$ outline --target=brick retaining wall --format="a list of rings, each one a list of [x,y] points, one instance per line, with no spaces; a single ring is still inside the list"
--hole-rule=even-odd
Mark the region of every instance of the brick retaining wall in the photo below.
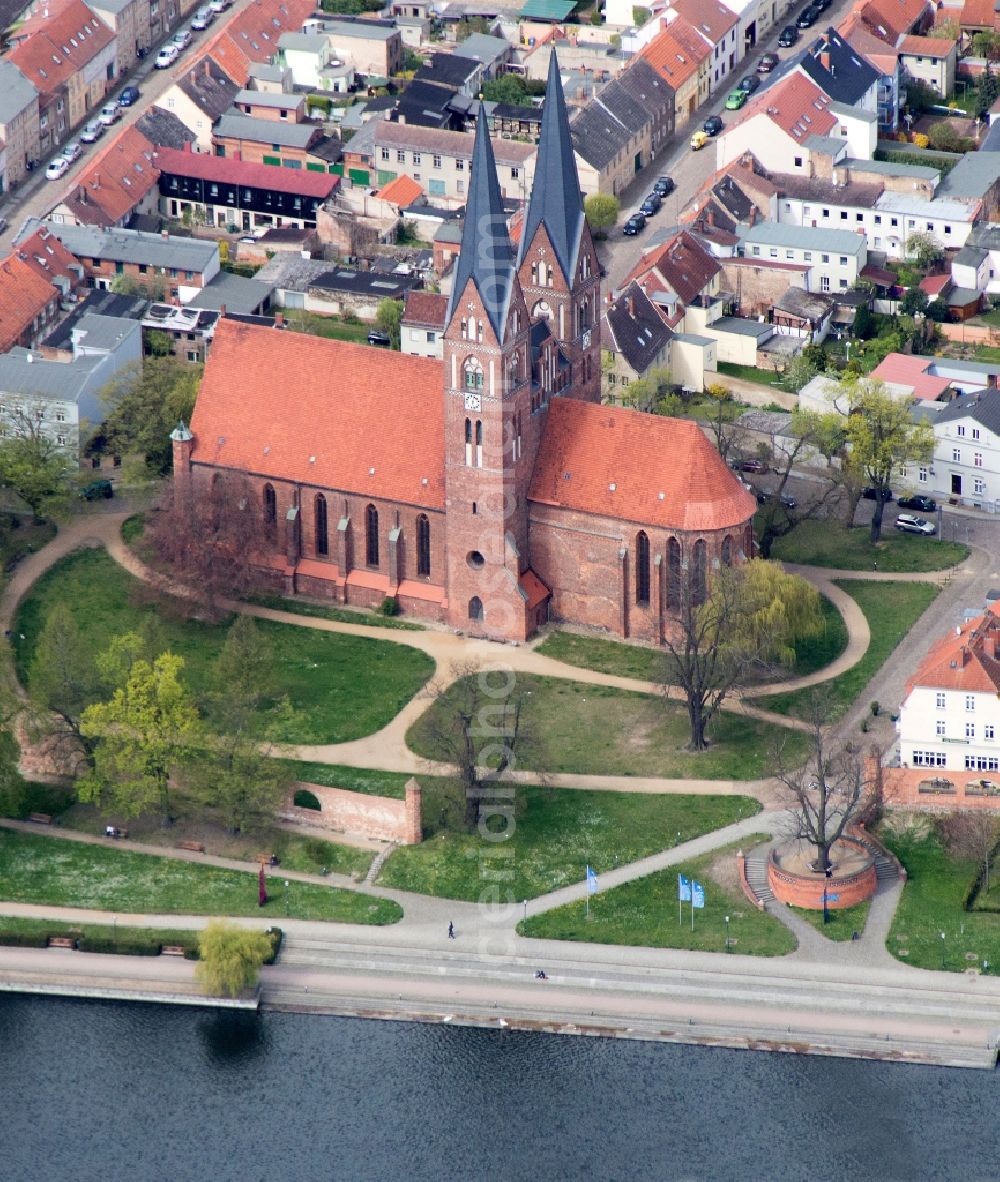
[[[351,833],[371,839],[417,845],[422,839],[421,788],[414,778],[406,783],[406,794],[403,800],[303,782],[295,782],[279,814],[281,819],[327,831]],[[294,805],[294,797],[297,790],[307,790],[315,796],[322,807],[318,810]]]

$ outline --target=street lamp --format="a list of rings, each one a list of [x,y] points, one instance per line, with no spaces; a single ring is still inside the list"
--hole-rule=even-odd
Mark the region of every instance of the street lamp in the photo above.
[[[942,931],[940,932],[941,946],[941,967],[943,971],[945,968],[945,947],[946,933]]]
[[[289,880],[284,880],[285,896],[285,900],[286,918],[289,914],[289,900],[288,896]]]
[[[823,922],[825,926],[829,921],[828,898],[828,880],[832,878],[833,871],[831,867],[827,866],[824,871],[823,896]]]
[[[523,902],[523,908],[524,910],[523,917],[526,922],[527,916],[527,908],[528,902],[526,898]]]
[[[730,917],[727,913],[725,917],[725,929],[726,933],[725,942],[726,953],[731,953],[731,948],[729,934],[729,927]]]

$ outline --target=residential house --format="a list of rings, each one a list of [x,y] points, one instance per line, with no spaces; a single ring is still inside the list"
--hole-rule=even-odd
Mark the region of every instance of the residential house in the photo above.
[[[326,37],[338,59],[350,62],[356,72],[367,80],[369,85],[378,84],[376,80],[384,81],[399,73],[402,60],[402,41],[400,33],[394,22],[363,19],[329,19],[311,17],[300,22],[302,32],[320,34]]]
[[[21,239],[11,254],[24,263],[39,276],[54,286],[59,293],[61,300],[71,303],[77,301],[78,294],[85,286],[85,274],[82,266],[72,253],[65,248],[57,237],[44,227],[39,227],[36,231]]]
[[[157,105],[173,115],[195,135],[196,151],[207,153],[213,152],[212,129],[216,121],[229,110],[240,88],[208,54],[201,58],[185,73],[177,78],[160,97]]]
[[[950,99],[954,91],[958,52],[958,42],[954,38],[908,35],[901,40],[898,47],[900,65],[907,77],[928,85],[944,99]]]
[[[928,415],[934,431],[934,452],[931,461],[907,467],[907,484],[922,493],[959,504],[1000,513],[1000,392],[997,388],[997,367],[976,363],[965,363],[956,371],[956,377],[946,377],[950,391],[961,382],[970,390]],[[923,358],[931,375],[939,369],[940,358]]]
[[[441,359],[443,355],[443,344],[448,299],[446,295],[419,290],[412,290],[407,293],[401,322],[400,351],[408,355]]]
[[[675,127],[679,129],[693,117],[697,109],[708,99],[711,81],[711,52],[707,44],[676,21],[673,27],[667,26],[641,50],[641,59],[654,69],[674,94]]]
[[[307,287],[304,305],[307,310],[322,314],[337,315],[349,314],[370,322],[376,321],[378,305],[383,299],[404,300],[408,292],[420,285],[418,275],[362,271],[347,267],[330,268],[328,264],[326,271],[312,278]]]
[[[9,192],[27,175],[28,165],[39,161],[41,154],[39,112],[39,94],[32,82],[9,60],[0,59],[0,140],[4,148],[1,158],[3,169],[0,179],[0,191]]]
[[[217,120],[212,133],[213,155],[293,169],[310,169],[314,171],[333,171],[341,156],[340,140],[327,135],[312,123],[284,123],[270,119],[227,113]]]
[[[966,783],[962,795],[982,795],[987,790],[997,792],[992,780],[982,780],[977,774],[1000,772],[1000,620],[992,609],[953,628],[931,648],[908,684],[897,723],[900,761],[905,768],[932,768],[955,773],[963,780],[972,780],[973,793]],[[937,795],[958,795],[955,783],[943,776],[940,783],[928,778],[923,801],[937,805]]]
[[[635,399],[629,392],[631,385],[656,369],[666,369],[670,362],[670,345],[673,334],[639,284],[633,280],[607,307],[601,320],[602,378],[602,400],[617,405],[635,405]]]
[[[0,263],[0,352],[5,353],[17,345],[31,347],[44,336],[58,316],[62,294],[49,278],[40,274],[14,252]]]
[[[485,63],[470,56],[438,52],[431,54],[422,66],[414,74],[413,83],[421,83],[440,88],[445,91],[463,94],[470,98],[478,97],[483,84],[487,79]],[[402,93],[405,100],[409,88]]]
[[[776,333],[786,336],[793,336],[807,343],[821,343],[829,333],[833,317],[834,305],[831,298],[815,292],[809,292],[790,286],[774,303],[771,319]]]
[[[153,298],[168,298],[186,304],[219,273],[220,267],[219,248],[216,242],[183,237],[148,233],[122,229],[104,230],[97,227],[54,223],[40,223],[31,218],[20,237],[44,224],[82,264],[88,280],[94,287],[108,289],[119,280],[148,290]]]
[[[1000,151],[981,151],[965,153],[954,167],[942,178],[935,191],[937,197],[967,204],[971,207],[971,214],[967,216],[969,220],[978,220],[982,223],[1000,221]],[[950,244],[942,239],[943,246]]]
[[[337,57],[337,52],[326,37],[318,33],[283,33],[279,39],[277,60],[280,69],[289,75],[289,84],[326,93],[346,93],[355,83],[354,65]],[[259,78],[260,66],[252,66],[250,72]]]
[[[664,17],[667,29],[680,22],[686,23],[709,46],[711,57],[710,68],[711,72],[710,94],[731,89],[735,81],[732,76],[744,56],[744,44],[739,38],[739,17],[720,0],[670,0],[668,10]]]
[[[905,98],[905,92],[899,54],[895,47],[899,35],[894,31],[881,37],[872,31],[860,18],[856,9],[841,24],[839,31],[844,40],[878,72],[876,107],[879,132],[885,136],[894,135],[898,129],[902,102]]]
[[[104,227],[123,226],[134,214],[150,212],[156,209],[158,170],[155,147],[134,125],[125,128],[83,169],[50,213],[51,222]]]
[[[864,235],[841,229],[826,229],[769,223],[758,223],[752,227],[740,229],[738,253],[752,260],[762,258],[809,267],[805,291],[827,293],[847,290],[856,283],[867,260],[867,244]]]
[[[510,42],[504,38],[480,33],[474,33],[454,46],[453,56],[470,58],[482,65],[481,77],[483,82],[496,78],[513,58],[514,49]]]
[[[628,69],[602,89],[573,120],[571,131],[581,188],[586,195],[599,192],[615,195],[624,190],[673,134],[675,101],[672,89],[646,61],[640,58],[634,61]]]
[[[313,13],[315,6],[313,0],[253,0],[240,10],[228,15],[214,34],[210,33],[202,48],[203,55],[211,57],[226,76],[241,87],[247,85],[251,64],[270,62],[277,53],[281,33],[302,31],[303,22]]]
[[[148,356],[152,354],[156,337],[169,339],[171,356],[190,364],[204,364],[217,323],[221,315],[220,311],[195,308],[190,306],[178,307],[172,304],[151,303],[141,322],[143,331],[144,353]]]
[[[835,30],[827,29],[799,56],[797,69],[814,83],[832,102],[877,115],[879,72]]]
[[[39,150],[44,156],[65,139],[73,128],[84,122],[91,110],[102,103],[107,92],[116,82],[116,35],[80,0],[57,0],[27,20],[17,29],[15,44],[4,55],[33,85],[38,92],[39,114]]]
[[[140,50],[149,50],[154,42],[151,27],[151,0],[86,0],[87,6],[115,35],[116,54],[115,78],[123,78],[135,65]]]
[[[305,169],[275,169],[269,165],[165,148],[158,152],[160,207],[162,213],[174,220],[184,219],[221,228],[233,225],[244,231],[280,226],[315,227],[317,208],[332,195],[341,182],[338,176]]]
[[[462,97],[467,104],[473,101],[466,96],[460,96],[457,89],[431,82],[414,80],[408,84],[402,95],[397,99],[393,115],[394,120],[408,124],[450,130],[464,130],[465,120],[463,114],[454,106]]]
[[[228,316],[253,317],[265,317],[270,312],[274,287],[256,275],[252,278],[221,270],[212,277],[211,281],[193,295],[187,306],[192,309],[213,310]]]
[[[153,105],[145,110],[133,126],[156,148],[169,147],[181,150],[191,147],[192,151],[197,151],[194,133],[169,111]]]
[[[263,120],[272,120],[277,122],[302,123],[306,118],[305,95],[273,91],[263,92],[243,89],[235,95],[230,113],[237,113]]]
[[[49,360],[27,349],[17,347],[0,356],[0,436],[23,434],[29,421],[57,446],[80,461],[91,432],[103,421],[106,410],[102,390],[122,369],[138,364],[142,357],[141,327],[134,321],[91,314],[82,318],[73,331],[72,359],[67,361]]]

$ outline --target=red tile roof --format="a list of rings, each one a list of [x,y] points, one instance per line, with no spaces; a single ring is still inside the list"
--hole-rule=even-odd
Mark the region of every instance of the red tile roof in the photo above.
[[[218,324],[192,418],[195,462],[437,509],[444,507],[443,375],[441,362],[370,347],[223,319]]]
[[[813,81],[803,74],[794,72],[771,88],[752,98],[740,114],[739,122],[758,114],[764,114],[778,127],[797,142],[804,142],[812,135],[824,136],[837,125],[837,118],[828,110],[831,100]]]
[[[411,205],[423,195],[424,191],[418,182],[405,174],[401,174],[382,188],[378,194],[379,198],[402,208]]]
[[[997,647],[1000,636],[1000,621],[992,610],[952,631],[935,645],[921,663],[907,687],[907,694],[915,686],[925,686],[937,689],[995,693],[1000,692],[1000,652]]]
[[[699,63],[704,60],[711,52],[707,45],[699,39],[695,44],[689,44],[686,38],[684,45],[674,36],[674,32],[668,27],[651,40],[640,52],[640,56],[676,91],[691,77],[697,72]]]
[[[942,377],[931,375],[927,372],[933,365],[935,359],[916,355],[906,355],[898,353],[891,353],[871,372],[870,377],[887,383],[912,388],[914,397],[928,401],[935,401],[950,388],[950,381]]]
[[[959,20],[960,28],[985,29],[989,30],[994,28],[994,0],[965,0]]]
[[[722,40],[738,22],[738,16],[718,0],[672,0],[670,7],[697,32],[701,33],[713,47]]]
[[[533,571],[529,569],[519,576],[519,584],[526,598],[526,610],[532,610],[550,596],[551,591]]]
[[[81,223],[106,226],[122,222],[157,184],[160,173],[156,163],[156,148],[136,127],[130,126],[122,130],[100,155],[96,157],[77,178],[65,195],[64,202]]]
[[[311,16],[316,7],[314,0],[252,0],[245,8],[228,18],[221,28],[204,44],[203,53],[211,56],[232,80],[242,86],[248,81],[250,64],[270,61],[278,51],[278,40],[283,32],[299,32],[304,20]]]
[[[448,297],[441,294],[420,290],[407,293],[402,319],[402,323],[444,330]]]
[[[80,0],[56,0],[41,9],[17,30],[18,44],[4,56],[16,65],[42,94],[53,94],[113,41],[116,35]]]
[[[40,275],[30,266],[14,254],[0,262],[0,352],[7,352],[31,326],[34,320],[58,295],[57,290],[49,280]]]
[[[633,269],[622,286],[636,279],[647,295],[657,291],[673,291],[684,305],[688,305],[707,288],[721,268],[714,256],[689,232],[681,230],[660,247],[654,247],[643,256]]]
[[[340,183],[340,177],[307,169],[290,169],[201,153],[162,147],[156,150],[155,162],[160,171],[211,181],[246,185],[275,191],[320,198],[328,197]]]
[[[946,58],[957,47],[957,40],[948,38],[910,35],[903,38],[898,47],[901,54],[938,58]]]
[[[587,403],[571,398],[556,398],[550,405],[529,494],[531,501],[626,521],[687,531],[707,531],[742,527],[756,511],[756,499],[742,487],[695,422],[650,415],[631,410]]]
[[[80,266],[75,256],[62,244],[60,240],[45,227],[41,227],[18,245],[15,250],[16,256],[42,278],[50,281],[56,276],[66,277],[74,287],[81,283]]]

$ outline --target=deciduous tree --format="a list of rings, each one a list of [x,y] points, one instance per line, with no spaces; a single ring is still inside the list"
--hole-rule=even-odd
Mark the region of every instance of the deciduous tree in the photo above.
[[[0,484],[13,490],[30,508],[36,520],[59,513],[66,509],[74,492],[77,467],[68,444],[60,444],[45,427],[43,403],[29,395],[22,395],[21,407],[10,414],[12,434],[0,440]]]
[[[393,349],[399,349],[400,345],[401,322],[404,306],[402,301],[390,298],[384,298],[378,302],[376,310],[376,321],[379,328],[384,332],[389,335]]]
[[[991,859],[998,840],[998,819],[994,813],[983,811],[959,811],[940,818],[937,827],[946,851],[952,858],[974,862],[978,865],[980,878],[986,890],[989,891],[989,876]]]
[[[738,566],[721,568],[710,581],[704,599],[698,584],[700,576],[689,567],[682,580],[678,632],[666,639],[665,689],[678,685],[685,697],[690,727],[690,749],[700,751],[708,747],[707,729],[731,692],[755,676],[793,663],[796,643],[816,634],[822,625],[819,595],[806,581],[785,571],[778,563],[757,559]]]
[[[101,453],[128,457],[137,456],[146,475],[161,475],[171,470],[172,450],[169,434],[179,420],[189,421],[193,408],[203,367],[180,362],[172,356],[154,356],[121,371],[102,389],[102,399],[107,410],[104,425],[91,446]],[[130,471],[130,476],[139,476],[143,473]]]
[[[617,198],[609,194],[592,194],[584,199],[584,209],[586,218],[592,232],[598,235],[603,235],[616,224],[619,216],[620,206]]]
[[[257,985],[261,967],[271,954],[271,940],[266,932],[244,928],[221,920],[212,920],[201,932],[199,938],[199,960],[196,966],[196,975],[208,994],[215,996],[228,996],[234,998]]]
[[[49,613],[38,639],[31,665],[28,672],[27,687],[33,702],[43,709],[57,715],[66,728],[65,734],[78,753],[80,744],[89,757],[93,741],[81,732],[81,719],[85,709],[93,700],[99,689],[100,676],[74,615],[65,603],[57,603]]]

